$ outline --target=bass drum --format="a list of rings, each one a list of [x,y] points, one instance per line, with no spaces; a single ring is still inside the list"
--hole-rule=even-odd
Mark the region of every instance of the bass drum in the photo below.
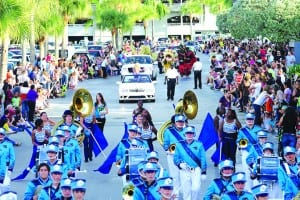
[[[81,126],[79,122],[75,121],[73,121],[73,123],[77,128],[75,135],[74,133],[74,138],[78,141],[79,145],[82,145],[83,143],[84,137],[85,137],[82,126]],[[64,120],[60,120],[53,128],[50,135],[55,136],[55,133],[60,126],[64,123]]]

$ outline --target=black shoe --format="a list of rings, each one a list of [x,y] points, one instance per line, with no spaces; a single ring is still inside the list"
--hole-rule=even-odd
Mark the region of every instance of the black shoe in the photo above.
[[[89,158],[89,161],[93,161],[93,159],[91,158]]]
[[[167,101],[171,99],[169,98],[167,98]]]
[[[172,102],[174,99],[175,98],[171,98]]]
[[[216,163],[214,163],[214,167],[218,167],[218,164]]]
[[[85,162],[86,163],[89,161],[86,159]]]
[[[197,89],[197,87],[192,88],[195,89]]]

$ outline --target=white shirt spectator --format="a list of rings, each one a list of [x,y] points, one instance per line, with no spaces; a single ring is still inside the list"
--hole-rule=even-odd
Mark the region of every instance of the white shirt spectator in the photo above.
[[[202,69],[202,63],[200,61],[196,61],[193,65],[192,69],[194,70],[192,71],[201,71]]]
[[[294,65],[296,60],[294,55],[291,54],[291,52],[288,52],[288,55],[286,57],[286,66],[289,67],[293,66]]]
[[[178,71],[176,70],[178,69],[173,68],[169,68],[166,73],[165,76],[169,79],[174,79],[178,77],[179,75]]]

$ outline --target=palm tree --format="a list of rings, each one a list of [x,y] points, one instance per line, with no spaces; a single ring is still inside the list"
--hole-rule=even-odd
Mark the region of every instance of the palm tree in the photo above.
[[[128,31],[132,30],[138,15],[136,14],[140,8],[141,4],[140,0],[103,0],[96,5],[95,14],[94,12],[97,27],[100,29],[106,29],[111,31],[112,37],[112,42],[113,46],[118,48],[117,35],[118,31]]]
[[[0,0],[0,37],[2,41],[1,59],[0,60],[1,61],[0,80],[1,84],[6,78],[7,67],[8,57],[8,48],[10,41],[10,36],[18,34],[20,30],[19,28],[22,23],[24,19],[24,14],[25,10],[23,6],[24,2],[21,0]]]
[[[71,22],[75,21],[77,18],[89,16],[87,15],[90,14],[91,10],[91,1],[89,0],[58,0],[59,2],[59,8],[61,15],[63,19],[64,25],[63,37],[62,42],[62,46],[63,54],[65,53],[63,52],[67,49],[68,41],[68,23]],[[66,55],[61,55],[64,57]]]
[[[151,20],[152,20],[152,25],[154,19],[161,19],[169,13],[169,9],[167,5],[165,4],[160,0],[144,0],[143,3],[143,9],[142,7],[143,12],[142,12],[140,17],[143,22],[145,31],[145,38],[149,37],[148,36],[148,30],[147,32],[148,25],[148,21]],[[152,30],[152,39],[154,39],[153,32]]]

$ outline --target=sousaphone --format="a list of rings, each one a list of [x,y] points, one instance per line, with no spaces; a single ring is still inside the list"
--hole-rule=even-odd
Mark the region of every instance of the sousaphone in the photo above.
[[[84,117],[88,116],[92,113],[93,109],[93,100],[91,95],[89,91],[85,89],[78,89],[74,94],[72,100],[72,105],[70,106],[70,110],[72,110],[75,114],[76,116],[73,116],[73,119],[77,116]],[[75,121],[72,122],[77,126],[78,126],[77,133],[76,131],[75,137],[80,145],[83,143],[84,138],[84,134],[82,130],[83,130],[79,122]],[[64,123],[64,121],[62,118],[53,128],[51,134],[54,135],[57,129],[60,125]]]
[[[175,110],[175,114],[183,114],[189,119],[193,119],[196,117],[198,110],[198,103],[197,98],[194,92],[190,90],[189,90],[187,91],[186,91],[183,97],[176,105]],[[172,124],[171,120],[168,120],[162,125],[158,131],[157,136],[158,140],[161,145],[163,144],[163,135],[165,131],[165,129],[172,125]]]

